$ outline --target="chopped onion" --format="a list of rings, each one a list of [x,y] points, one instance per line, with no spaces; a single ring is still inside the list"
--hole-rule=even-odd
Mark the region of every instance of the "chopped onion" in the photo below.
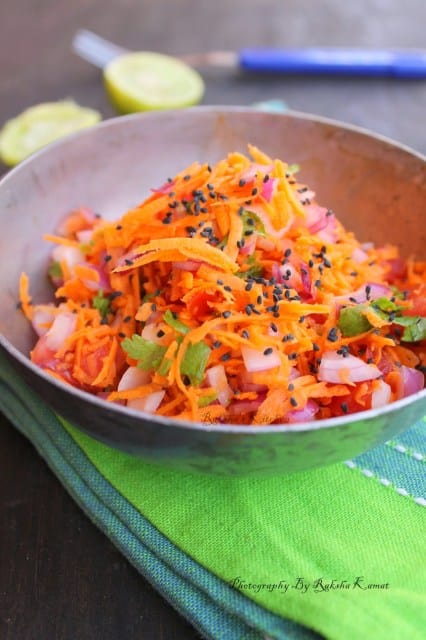
[[[153,393],[152,393],[143,398],[132,399],[127,401],[127,406],[133,409],[143,411],[150,413],[154,413],[157,409],[163,400],[165,393],[164,389]]]
[[[235,416],[243,415],[247,413],[256,411],[260,406],[264,400],[267,394],[265,394],[253,400],[236,400],[231,403],[228,408],[229,414]]]
[[[267,202],[271,201],[277,186],[277,179],[273,178],[269,178],[269,180],[268,181],[263,183],[262,186],[261,195]]]
[[[268,370],[278,366],[282,363],[278,352],[273,347],[271,353],[266,354],[263,352],[246,346],[242,346],[241,351],[246,370],[252,372]]]
[[[132,389],[149,383],[151,377],[149,372],[134,366],[130,366],[125,372],[121,378],[119,382],[117,387],[117,391],[122,391]]]
[[[224,366],[220,364],[210,368],[206,372],[206,377],[208,384],[216,390],[218,394],[218,399],[221,405],[226,406],[228,405],[232,394],[232,392],[228,382]]]
[[[151,192],[165,195],[169,193],[174,187],[174,181],[169,182],[169,181],[162,185],[158,188],[150,188]]]
[[[77,232],[76,231],[76,236],[78,241],[83,244],[87,244],[88,243],[92,240],[93,236],[93,230],[91,229],[85,229]]]
[[[154,322],[146,324],[141,333],[141,335],[144,339],[155,343],[159,345],[163,345],[167,343],[167,338],[166,331],[164,336],[157,336],[158,332],[164,327],[164,324],[160,325]]]
[[[350,354],[345,357],[334,351],[324,352],[322,357],[318,372],[318,380],[331,383],[343,383],[344,381],[340,375],[342,371],[347,371],[347,379],[351,382],[355,383],[378,378],[381,374],[380,370],[375,365],[366,363],[362,360]]]
[[[379,408],[388,404],[391,400],[392,390],[389,384],[385,383],[382,379],[376,382],[377,385],[372,393],[371,402],[371,408]]]
[[[76,324],[76,314],[64,312],[57,315],[54,320],[51,326],[45,335],[47,348],[56,351],[62,346],[67,337],[71,335],[74,332]]]
[[[312,399],[308,399],[307,403],[303,409],[289,411],[287,414],[287,418],[290,423],[303,422],[311,421],[319,409],[319,405]]]
[[[306,219],[306,225],[312,234],[316,233],[324,229],[328,226],[329,222],[329,216],[327,216],[327,209],[316,204],[305,205]]]
[[[352,260],[357,263],[360,264],[364,262],[368,259],[368,254],[362,249],[358,247],[357,247],[353,250],[352,255]]]
[[[59,263],[63,261],[71,269],[78,264],[84,263],[85,257],[83,253],[79,248],[71,246],[63,245],[59,245],[54,248],[52,252],[52,256],[53,260]]]
[[[46,334],[55,317],[55,307],[52,305],[39,305],[41,306],[36,306],[33,314],[31,319],[31,323],[35,332],[40,337]]]
[[[402,383],[402,398],[413,394],[423,389],[425,384],[425,378],[423,373],[419,370],[402,365],[401,367]]]
[[[184,261],[177,261],[173,262],[173,266],[178,269],[182,269],[181,270],[195,273],[200,267],[203,263],[202,261],[188,260]]]

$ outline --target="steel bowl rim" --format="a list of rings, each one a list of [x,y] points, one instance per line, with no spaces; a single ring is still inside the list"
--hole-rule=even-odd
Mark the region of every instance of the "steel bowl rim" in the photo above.
[[[143,412],[105,401],[89,393],[71,386],[51,376],[37,366],[0,333],[0,345],[8,354],[36,376],[41,378],[49,385],[103,410],[108,409],[119,416],[123,414],[142,422],[149,421],[165,427],[173,426],[189,430],[235,434],[250,434],[254,436],[265,433],[280,434],[313,431],[340,427],[358,421],[381,417],[415,403],[422,398],[426,399],[426,388],[416,393],[379,408],[359,412],[338,417],[300,423],[285,423],[270,425],[211,424],[165,417]],[[330,125],[337,129],[345,130],[375,139],[389,146],[400,150],[425,162],[426,156],[415,150],[388,137],[359,126],[301,111],[287,110],[283,113],[269,112],[253,107],[216,105],[212,106],[201,106],[158,112],[144,112],[111,118],[105,120],[91,127],[74,133],[53,143],[33,154],[0,179],[0,189],[18,172],[33,164],[40,157],[59,147],[86,135],[94,129],[106,129],[113,128],[129,121],[161,118],[179,115],[189,112],[194,113],[202,112],[209,113],[261,113],[274,119],[287,118]]]

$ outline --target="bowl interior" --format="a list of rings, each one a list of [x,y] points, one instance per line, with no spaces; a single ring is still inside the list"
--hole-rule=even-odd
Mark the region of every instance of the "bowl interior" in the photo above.
[[[338,124],[295,114],[269,114],[243,109],[197,108],[176,112],[139,115],[115,119],[54,145],[25,162],[0,182],[0,238],[2,261],[0,332],[22,353],[27,355],[34,342],[34,335],[26,320],[16,308],[18,282],[21,271],[25,271],[30,278],[32,298],[37,302],[52,300],[52,290],[45,276],[51,245],[41,239],[45,232],[54,232],[60,220],[74,207],[86,205],[108,218],[116,218],[147,196],[150,188],[161,185],[165,180],[194,161],[214,163],[230,151],[247,151],[247,143],[254,144],[269,154],[289,162],[301,164],[300,177],[315,190],[320,203],[333,209],[342,222],[356,233],[361,240],[397,244],[405,256],[424,253],[426,237],[423,212],[426,188],[423,158],[384,140]]]

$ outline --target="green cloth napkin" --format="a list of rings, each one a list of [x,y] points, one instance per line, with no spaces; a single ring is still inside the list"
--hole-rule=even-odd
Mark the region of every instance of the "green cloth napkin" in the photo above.
[[[394,440],[349,462],[289,476],[261,479],[216,477],[187,474],[152,465],[98,443],[56,416],[21,380],[2,356],[0,360],[0,396],[2,411],[30,439],[76,501],[134,565],[207,638],[228,640],[268,638],[306,640],[318,637],[316,632],[328,638],[423,639],[426,626],[426,575],[424,571],[426,493],[424,467],[426,447],[426,423],[425,419]]]

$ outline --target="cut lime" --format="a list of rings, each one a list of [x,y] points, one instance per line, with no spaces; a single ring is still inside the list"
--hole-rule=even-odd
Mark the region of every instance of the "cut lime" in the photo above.
[[[0,157],[4,163],[10,166],[14,166],[31,154],[49,143],[76,131],[96,124],[101,118],[100,113],[91,109],[81,107],[72,100],[66,100],[57,102],[39,104],[26,110],[13,119],[6,122],[0,133]]]
[[[120,56],[109,63],[104,70],[104,79],[106,91],[112,104],[119,113],[129,113],[148,110],[159,110],[180,108],[196,104],[201,100],[204,93],[204,83],[199,73],[192,68],[176,58],[152,52],[136,52]]]

